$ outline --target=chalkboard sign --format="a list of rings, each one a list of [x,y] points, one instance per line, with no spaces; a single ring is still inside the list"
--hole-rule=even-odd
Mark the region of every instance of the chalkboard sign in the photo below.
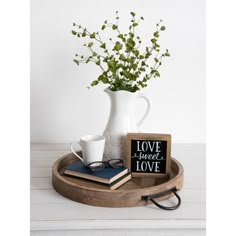
[[[167,134],[159,134],[137,133],[129,133],[127,136],[127,156],[125,161],[126,165],[130,170],[133,176],[148,175],[152,175],[167,176],[170,174],[171,152],[171,135]]]

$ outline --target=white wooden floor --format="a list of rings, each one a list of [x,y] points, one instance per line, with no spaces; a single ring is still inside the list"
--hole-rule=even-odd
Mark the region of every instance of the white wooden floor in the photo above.
[[[31,235],[34,236],[70,236],[79,235],[114,236],[121,235],[139,236],[143,235],[148,236],[155,235],[162,236],[194,236],[196,235],[201,236],[205,235],[205,195],[206,191],[205,174],[205,145],[201,144],[176,144],[172,146],[172,156],[181,162],[184,168],[184,189],[179,193],[182,199],[182,204],[179,209],[172,211],[166,211],[159,209],[153,205],[140,207],[124,208],[107,208],[90,206],[74,202],[65,198],[54,191],[51,182],[51,168],[55,160],[70,152],[68,144],[31,144]],[[174,200],[162,202],[167,205],[173,203]]]

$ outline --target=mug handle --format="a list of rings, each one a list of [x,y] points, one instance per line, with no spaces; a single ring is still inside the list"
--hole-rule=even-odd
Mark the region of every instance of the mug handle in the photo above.
[[[73,152],[73,154],[79,158],[83,163],[84,161],[82,157],[81,157],[74,151],[73,146],[75,144],[76,144],[81,148],[80,142],[74,141],[76,142],[72,142],[70,147],[72,152]]]
[[[140,120],[137,124],[139,131],[140,129],[140,128],[143,122],[146,118],[148,115],[150,111],[151,104],[149,99],[142,93],[140,93],[137,98],[141,98],[144,99],[147,103],[147,108],[144,114]]]

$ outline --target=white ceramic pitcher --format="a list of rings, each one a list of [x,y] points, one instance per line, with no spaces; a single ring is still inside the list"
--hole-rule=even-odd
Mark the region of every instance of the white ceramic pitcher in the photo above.
[[[140,127],[143,122],[147,116],[149,112],[150,108],[150,102],[147,97],[143,94],[139,92],[134,93],[122,90],[118,91],[112,91],[108,89],[103,90],[107,93],[110,98],[111,103],[110,114],[108,122],[104,131],[103,135],[106,139],[104,155],[104,160],[106,161],[110,159],[116,159],[120,158],[124,159],[125,151],[125,138],[127,133],[134,132],[140,132]],[[135,102],[137,98],[143,98],[147,103],[147,108],[145,113],[142,117],[139,122],[136,121],[134,111]]]

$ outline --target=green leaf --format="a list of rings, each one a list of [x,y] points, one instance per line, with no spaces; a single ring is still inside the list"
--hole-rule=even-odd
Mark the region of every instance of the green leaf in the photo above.
[[[107,27],[104,25],[100,28],[103,30]]]
[[[136,71],[134,74],[137,79],[141,73],[140,71]]]
[[[124,54],[121,54],[119,58],[121,61],[126,61],[126,56],[125,58]]]
[[[100,65],[101,61],[99,59],[96,63],[96,65]]]
[[[70,32],[74,35],[77,35],[77,32],[73,30]]]
[[[131,49],[135,46],[135,42],[132,38],[128,38],[126,46],[127,44]]]
[[[75,59],[73,59],[74,62],[78,65],[79,65],[79,61]]]
[[[96,86],[99,82],[96,80],[94,80],[91,84],[91,86]]]
[[[88,45],[88,47],[92,47],[93,46],[93,42],[89,42]]]
[[[99,46],[104,49],[106,48],[106,44],[104,43],[101,44],[103,45]]]
[[[133,22],[133,27],[139,26],[137,25],[139,24],[135,22],[134,24]]]
[[[132,62],[131,58],[127,58],[127,62],[130,63]]]
[[[155,73],[155,76],[160,77],[160,74],[157,70]]]
[[[130,12],[130,14],[134,17],[136,14],[134,12]]]
[[[139,55],[139,51],[138,50],[134,50],[133,53],[137,58]]]
[[[156,58],[154,58],[155,62],[158,62],[158,59]]]
[[[167,53],[166,51],[165,56],[169,57],[170,55],[168,51]]]
[[[114,69],[116,65],[115,60],[111,60],[109,61],[108,62],[108,67],[112,69]]]
[[[157,41],[157,39],[153,38],[152,37],[151,41],[154,45]]]
[[[96,33],[94,31],[90,36],[91,40],[92,39],[96,37]]]
[[[109,83],[109,81],[107,77],[103,77],[102,80],[103,83],[105,84]]]
[[[118,41],[117,41],[114,47],[115,52],[116,51],[120,51],[122,49],[123,45]]]
[[[144,59],[144,56],[142,55],[139,56],[140,59]]]
[[[128,71],[124,70],[123,72],[125,77],[129,79],[130,77],[130,73]]]
[[[133,38],[134,38],[134,34],[133,33],[129,33],[130,37]]]
[[[144,17],[143,19],[142,15],[140,19],[144,20]]]
[[[158,31],[154,32],[153,36],[154,34],[154,37],[157,37],[155,38],[159,37],[159,33],[157,32]]]
[[[119,27],[116,25],[112,25],[112,29],[115,30]]]
[[[101,74],[98,78],[98,81],[101,81],[105,84],[109,82],[108,78],[106,76],[102,75]]]
[[[82,37],[85,37],[86,36],[86,32],[84,31],[83,30]]]
[[[119,64],[117,64],[116,68],[117,70],[123,66],[120,62]]]
[[[73,22],[73,26],[76,26],[75,22],[74,24]]]
[[[131,65],[131,68],[134,70],[136,70],[138,66],[135,62],[134,64]]]
[[[160,30],[164,31],[166,28],[165,26],[161,26]]]
[[[147,54],[146,52],[145,58],[148,59],[152,54],[148,52]]]
[[[97,53],[95,52],[94,51],[92,55],[93,57],[97,56]]]

